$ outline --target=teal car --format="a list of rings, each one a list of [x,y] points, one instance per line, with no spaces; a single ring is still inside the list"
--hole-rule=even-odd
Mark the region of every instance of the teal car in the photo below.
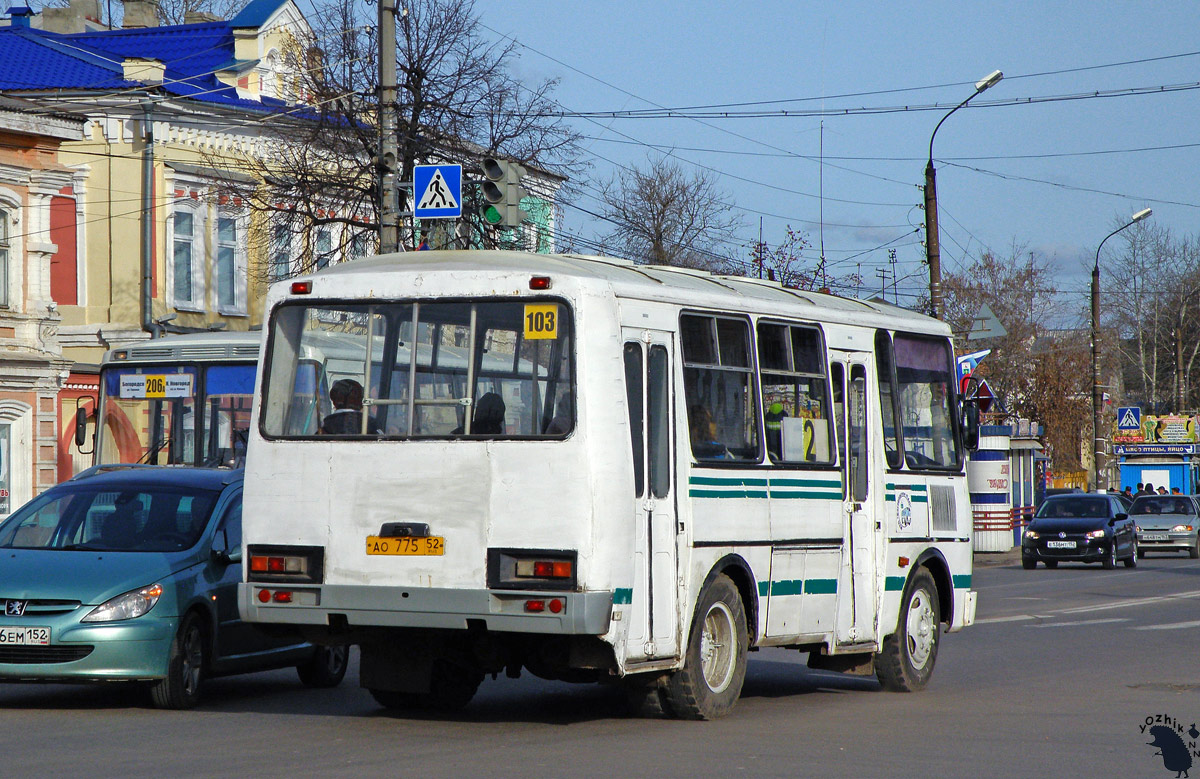
[[[205,677],[295,666],[304,685],[320,687],[336,686],[345,675],[348,659],[346,647],[317,647],[289,633],[268,633],[240,620],[236,590],[241,578],[242,471],[236,470],[145,466],[101,466],[51,488],[13,513],[0,527],[0,682],[134,682],[146,684],[152,701],[159,708],[188,709],[198,702]]]

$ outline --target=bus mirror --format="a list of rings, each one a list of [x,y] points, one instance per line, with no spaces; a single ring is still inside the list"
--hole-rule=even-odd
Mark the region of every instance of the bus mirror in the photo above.
[[[978,403],[974,399],[963,401],[963,421],[962,428],[964,445],[968,450],[973,451],[979,447],[980,427],[980,411]]]
[[[82,407],[77,407],[74,424],[74,438],[76,447],[81,449],[86,441],[87,435],[87,428],[89,415],[86,408]]]

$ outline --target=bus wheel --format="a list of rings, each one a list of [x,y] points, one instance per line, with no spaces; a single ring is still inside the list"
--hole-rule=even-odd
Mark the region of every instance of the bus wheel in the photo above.
[[[682,668],[671,676],[667,686],[667,700],[676,716],[684,719],[709,720],[725,715],[731,710],[740,696],[745,676],[749,640],[744,607],[736,587],[728,577],[722,575],[717,577],[702,595],[696,609]]]
[[[936,587],[928,570],[922,569],[913,575],[905,589],[896,631],[884,640],[883,647],[876,659],[877,679],[886,691],[909,692],[919,690],[927,684],[935,665],[940,637],[940,621],[939,604]]]
[[[667,699],[667,691],[660,676],[655,674],[637,674],[623,677],[621,684],[630,714],[635,717],[653,719],[669,718],[673,713]]]
[[[297,666],[297,672],[301,681],[305,686],[317,688],[327,688],[339,686],[346,673],[349,662],[349,647],[345,645],[325,646],[317,645],[311,658]]]
[[[427,710],[450,712],[460,710],[470,702],[483,678],[483,674],[476,670],[465,668],[443,661],[436,661],[432,667],[430,691],[423,693],[402,692],[369,688],[370,695],[383,707],[396,710]]]

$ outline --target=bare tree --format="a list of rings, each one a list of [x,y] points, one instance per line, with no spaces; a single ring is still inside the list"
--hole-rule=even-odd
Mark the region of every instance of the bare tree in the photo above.
[[[819,261],[804,256],[804,252],[812,247],[808,235],[797,231],[788,224],[783,240],[774,246],[766,242],[752,244],[749,254],[751,267],[749,272],[778,281],[785,287],[810,291],[832,288],[841,289],[857,288],[861,283],[861,277],[856,274],[831,276],[824,272]]]
[[[226,194],[238,196],[269,221],[272,229],[258,231],[267,253],[280,256],[285,247],[293,250],[292,270],[306,271],[357,252],[356,241],[378,232],[378,128],[380,124],[375,21],[352,4],[323,2],[308,19],[317,34],[312,41],[298,41],[283,55],[288,65],[280,92],[298,102],[294,109],[264,122],[261,148],[235,166],[250,174],[225,181]],[[526,86],[508,72],[518,44],[511,40],[489,41],[483,38],[473,0],[412,0],[403,10],[397,25],[399,92],[397,104],[399,157],[395,171],[400,182],[411,182],[415,165],[427,162],[459,162],[478,179],[479,161],[483,156],[506,156],[554,177],[581,172],[577,134],[553,113],[554,79]],[[485,225],[478,214],[478,194],[464,182],[464,221],[449,238],[468,245],[497,243],[495,229]],[[327,224],[329,240],[313,241],[313,230]]]
[[[714,176],[700,169],[688,174],[679,165],[664,157],[650,157],[644,167],[633,167],[630,172],[611,179],[602,187],[603,216],[618,227],[604,238],[604,244],[617,254],[648,263],[725,271],[730,264],[739,262],[728,251],[727,237],[739,227],[740,222],[726,194],[718,190]]]

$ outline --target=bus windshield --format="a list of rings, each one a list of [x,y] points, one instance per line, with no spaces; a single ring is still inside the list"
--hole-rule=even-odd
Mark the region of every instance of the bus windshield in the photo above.
[[[506,301],[403,302],[368,305],[355,304],[283,305],[273,315],[265,380],[261,431],[266,437],[365,436],[444,438],[564,438],[575,425],[572,327],[569,308],[559,301]]]
[[[231,464],[244,454],[256,371],[255,363],[243,362],[206,365],[122,365],[104,368],[101,375],[101,434],[97,439],[96,464],[131,463],[207,465]]]

